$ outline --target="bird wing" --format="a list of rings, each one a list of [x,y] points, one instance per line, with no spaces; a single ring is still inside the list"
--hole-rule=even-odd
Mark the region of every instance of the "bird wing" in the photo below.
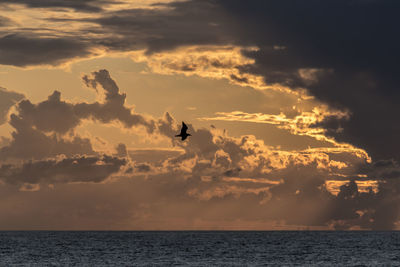
[[[182,123],[182,129],[187,130],[188,129],[187,125],[183,122]]]
[[[181,135],[182,133],[186,133],[187,129],[188,129],[187,125],[183,122],[182,123]]]

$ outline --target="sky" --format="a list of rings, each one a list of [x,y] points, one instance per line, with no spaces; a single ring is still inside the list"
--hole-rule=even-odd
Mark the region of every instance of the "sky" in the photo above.
[[[383,230],[400,229],[400,126],[397,117],[400,112],[399,74],[397,75],[400,41],[398,33],[400,2],[393,0],[246,0],[35,0],[3,0],[0,4],[0,230],[367,230]],[[183,142],[174,136],[179,133],[182,121],[186,123],[192,136]]]

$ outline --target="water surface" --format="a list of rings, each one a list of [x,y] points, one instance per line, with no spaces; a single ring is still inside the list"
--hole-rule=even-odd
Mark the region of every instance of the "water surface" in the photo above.
[[[400,232],[334,232],[312,231],[243,231],[226,232],[214,231],[183,231],[157,232],[135,231],[131,232],[53,231],[45,231],[31,232],[0,232],[0,266],[63,266],[67,265],[90,266],[203,266],[247,266],[290,265],[325,265],[341,266],[346,265],[355,266],[359,265],[372,266],[379,265],[400,266]]]

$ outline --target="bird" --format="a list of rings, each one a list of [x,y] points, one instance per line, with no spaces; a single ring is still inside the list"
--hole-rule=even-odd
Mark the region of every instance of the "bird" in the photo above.
[[[182,121],[182,127],[179,135],[175,135],[175,137],[181,137],[182,142],[183,141],[189,136],[191,136],[191,134],[187,133],[187,129],[188,129],[187,125]]]

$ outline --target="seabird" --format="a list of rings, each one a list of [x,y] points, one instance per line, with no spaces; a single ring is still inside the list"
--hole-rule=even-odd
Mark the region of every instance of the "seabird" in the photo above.
[[[175,137],[181,137],[181,139],[182,141],[186,139],[189,136],[191,136],[191,134],[188,134],[187,131],[188,127],[187,126],[183,121],[182,123],[182,127],[179,135],[175,135]]]

